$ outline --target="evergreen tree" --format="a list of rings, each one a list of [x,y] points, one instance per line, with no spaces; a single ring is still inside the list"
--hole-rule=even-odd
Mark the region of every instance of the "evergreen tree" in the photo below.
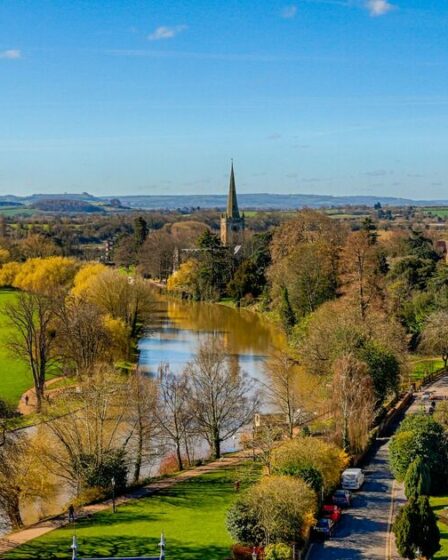
[[[437,525],[437,519],[431,507],[427,496],[421,496],[418,498],[419,516],[418,522],[419,534],[419,546],[422,556],[426,558],[432,558],[435,553],[440,549],[440,532]]]
[[[280,308],[279,310],[282,323],[286,332],[289,332],[296,322],[296,318],[289,299],[288,288],[284,287],[281,293]]]
[[[415,460],[409,465],[405,478],[405,492],[408,499],[415,498],[424,495],[429,495],[431,488],[431,478],[430,471],[425,461],[421,456],[417,456]]]
[[[135,245],[137,249],[141,247],[146,239],[148,235],[149,231],[147,223],[145,219],[140,215],[139,217],[135,219],[134,226],[134,231]]]
[[[399,552],[402,557],[412,560],[419,557],[430,558],[440,549],[440,534],[437,524],[437,519],[431,507],[427,496],[421,496],[418,498],[411,498],[407,504],[399,511],[393,529],[396,539],[396,544]],[[416,555],[419,550],[419,556]]]

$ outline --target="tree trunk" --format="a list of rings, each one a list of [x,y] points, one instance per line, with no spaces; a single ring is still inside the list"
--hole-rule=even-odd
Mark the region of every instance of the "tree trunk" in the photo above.
[[[143,443],[141,435],[139,435],[138,443],[135,462],[134,469],[133,480],[135,484],[137,484],[140,478],[141,468],[142,463]]]
[[[220,459],[221,457],[221,440],[219,436],[220,435],[215,435],[213,443],[213,455],[214,459]]]
[[[180,442],[177,442],[176,445],[176,451],[178,466],[179,470],[181,471],[184,469],[182,457],[181,450]]]
[[[6,512],[9,520],[11,524],[12,529],[16,530],[23,527],[23,522],[21,516],[19,504],[19,496],[14,494],[10,496],[8,506]]]

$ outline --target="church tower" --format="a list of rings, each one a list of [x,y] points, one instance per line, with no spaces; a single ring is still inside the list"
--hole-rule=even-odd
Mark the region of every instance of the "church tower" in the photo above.
[[[226,213],[221,216],[221,227],[220,231],[221,235],[221,241],[224,246],[233,247],[243,244],[244,238],[245,221],[244,214],[240,215],[238,207],[234,174],[233,161],[232,161]]]

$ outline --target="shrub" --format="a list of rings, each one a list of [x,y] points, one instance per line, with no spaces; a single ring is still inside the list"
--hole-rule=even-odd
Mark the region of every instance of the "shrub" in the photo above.
[[[235,539],[243,538],[247,543],[252,545],[260,543],[260,537],[271,543],[295,542],[300,544],[308,534],[310,526],[314,523],[314,515],[316,511],[316,495],[302,479],[285,476],[272,476],[264,479],[240,496],[235,505],[229,513],[228,527]]]
[[[246,546],[240,544],[236,544],[232,546],[232,556],[234,560],[252,560],[252,555],[254,547],[258,558],[262,557],[263,553],[264,553],[264,549],[260,547],[256,547]]]
[[[115,481],[115,485],[118,490],[124,489],[127,484],[127,473],[126,458],[124,450],[120,449],[112,449],[104,454],[100,463],[97,462],[97,457],[93,455],[84,455],[80,457],[79,462],[83,480],[86,487],[91,488],[95,488],[110,489],[113,477]]]
[[[302,479],[307,483],[309,487],[317,493],[320,493],[323,485],[323,478],[321,473],[318,469],[311,465],[294,465],[290,463],[283,467],[279,467],[275,469],[277,474],[281,475],[292,476],[298,477]]]
[[[265,552],[265,556],[266,560],[291,560],[291,549],[288,545],[281,543],[277,544],[272,544],[267,546]]]
[[[232,537],[237,541],[246,545],[254,545],[262,543],[265,537],[263,529],[258,524],[258,516],[251,503],[247,501],[245,495],[241,500],[237,501],[228,512],[227,517],[227,528]]]
[[[334,444],[325,441],[314,437],[301,437],[285,442],[274,450],[272,456],[272,464],[273,472],[279,474],[285,473],[292,474],[297,474],[303,469],[313,468],[321,474],[323,480],[323,484],[326,490],[333,488],[339,484],[341,473],[348,464],[348,458],[347,454]]]

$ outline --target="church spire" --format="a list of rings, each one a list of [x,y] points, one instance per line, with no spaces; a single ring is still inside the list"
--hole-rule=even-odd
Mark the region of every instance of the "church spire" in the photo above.
[[[233,160],[232,160],[229,186],[229,190],[227,204],[227,211],[226,213],[228,218],[233,218],[239,219],[240,217],[237,200],[235,181],[233,164]]]

